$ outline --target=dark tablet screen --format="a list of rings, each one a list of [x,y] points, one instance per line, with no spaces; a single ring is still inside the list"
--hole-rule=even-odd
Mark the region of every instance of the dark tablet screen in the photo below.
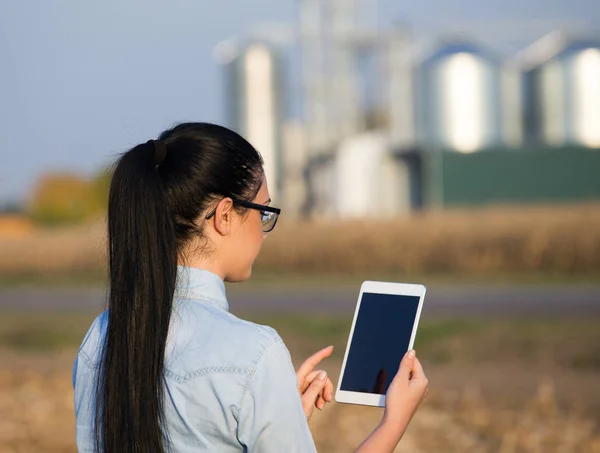
[[[401,360],[408,348],[419,302],[419,296],[411,296],[388,294],[363,293],[344,373],[340,389],[346,391],[385,394],[398,369]]]

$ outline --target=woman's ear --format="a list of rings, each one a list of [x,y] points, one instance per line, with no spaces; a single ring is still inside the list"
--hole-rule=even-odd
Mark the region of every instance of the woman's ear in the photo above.
[[[233,203],[232,198],[226,197],[219,202],[217,206],[215,214],[213,218],[214,223],[214,227],[218,234],[222,236],[226,236],[230,234],[231,230],[231,226],[233,211]]]

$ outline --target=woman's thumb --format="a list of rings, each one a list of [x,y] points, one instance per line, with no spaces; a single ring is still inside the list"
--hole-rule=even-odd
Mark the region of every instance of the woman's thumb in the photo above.
[[[406,353],[401,362],[397,375],[400,378],[407,381],[410,379],[410,374],[413,368],[414,363],[416,355],[414,350],[411,350]]]

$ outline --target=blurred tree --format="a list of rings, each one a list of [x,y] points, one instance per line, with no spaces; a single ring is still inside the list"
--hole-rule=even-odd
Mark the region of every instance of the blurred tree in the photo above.
[[[93,178],[91,182],[91,188],[94,207],[97,212],[106,212],[108,205],[108,199],[110,184],[112,177],[112,170],[108,168],[97,173]]]
[[[54,225],[75,223],[90,219],[99,215],[106,210],[110,177],[108,171],[103,171],[91,179],[86,179],[74,174],[62,173],[44,174],[35,186],[31,199],[30,211],[35,221],[45,225]]]

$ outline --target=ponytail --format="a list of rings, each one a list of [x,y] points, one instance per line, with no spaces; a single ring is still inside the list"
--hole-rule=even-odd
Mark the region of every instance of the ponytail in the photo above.
[[[197,221],[215,199],[224,196],[250,201],[260,186],[263,174],[261,157],[245,139],[227,128],[207,123],[182,123],[162,133],[159,140],[137,146],[124,154],[117,162],[110,187],[108,213],[108,245],[110,284],[108,322],[98,373],[94,430],[97,453],[164,453],[170,449],[164,416],[164,356],[176,282],[178,253],[185,253],[186,244],[203,237],[203,227]]]
[[[168,449],[164,420],[164,357],[177,273],[177,242],[174,221],[168,207],[157,164],[164,158],[164,142],[151,142],[133,148],[121,157],[116,166],[110,188],[108,212],[108,242],[110,283],[108,325],[98,376],[95,428],[96,451],[106,453],[163,453]]]

